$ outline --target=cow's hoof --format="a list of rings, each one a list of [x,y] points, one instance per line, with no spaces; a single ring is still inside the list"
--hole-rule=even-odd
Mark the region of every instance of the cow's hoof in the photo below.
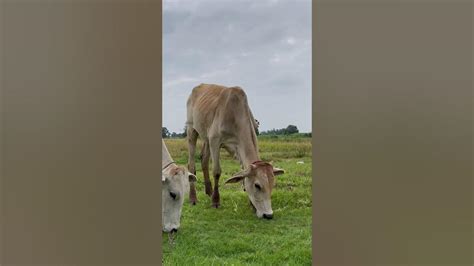
[[[197,204],[197,200],[190,200],[190,204],[192,205],[196,205]]]
[[[214,203],[213,201],[212,206],[212,207],[217,209],[218,208],[220,207],[220,203]]]

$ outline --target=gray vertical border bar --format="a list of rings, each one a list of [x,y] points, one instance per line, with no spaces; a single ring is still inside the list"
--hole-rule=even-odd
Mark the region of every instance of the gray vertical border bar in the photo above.
[[[160,106],[158,116],[158,120],[157,122],[160,128],[160,133],[162,128],[163,102],[163,69],[163,32],[163,0],[159,0],[160,4],[159,3],[158,26],[157,33],[160,39],[158,50],[159,50],[159,59],[158,78],[160,82],[159,87],[160,92],[158,97],[157,102]],[[158,183],[158,194],[157,209],[159,212],[159,216],[160,224],[158,225],[161,232],[162,210],[162,192],[161,188],[162,184],[161,181]],[[158,144],[159,150],[159,156],[157,157],[159,165],[160,170],[158,176],[160,181],[162,177],[161,165],[162,147],[161,134],[160,134]],[[163,262],[162,243],[162,234],[160,234],[157,249],[159,254],[160,266]]]
[[[473,145],[472,141],[473,35],[473,20],[474,2],[469,0],[316,0],[313,9],[313,192],[313,265],[472,265],[472,159]]]
[[[161,158],[162,82],[162,0],[48,0],[42,1],[20,0],[0,0],[0,265],[20,264],[25,265],[161,265]]]
[[[4,51],[3,46],[4,34],[4,16],[5,18],[4,9],[4,2],[0,0],[0,265],[2,264],[3,252],[4,252],[3,245],[4,245],[3,241],[4,237],[3,232],[3,222],[4,218],[3,207],[3,195],[5,195],[3,191],[4,167],[3,163],[4,151],[3,145],[4,143],[4,122],[3,118],[4,112],[4,105],[3,103],[4,99],[3,95],[4,83]]]

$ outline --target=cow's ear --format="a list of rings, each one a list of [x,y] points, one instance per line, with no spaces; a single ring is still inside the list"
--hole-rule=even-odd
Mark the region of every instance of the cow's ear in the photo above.
[[[273,169],[273,173],[275,176],[279,175],[284,174],[285,171],[283,169],[277,168],[274,167]]]
[[[249,165],[251,166],[247,169],[237,173],[233,176],[227,180],[226,179],[225,184],[230,183],[236,183],[241,181],[245,179],[244,178],[249,176],[253,169],[257,167],[253,165]]]
[[[193,182],[191,183],[197,182],[197,177],[193,174],[188,172],[188,174],[189,182]]]
[[[166,181],[166,177],[164,173],[162,171],[162,182],[165,182]]]
[[[234,176],[225,181],[225,184],[230,183],[236,183],[242,181],[245,177],[244,175],[238,174]]]
[[[233,176],[227,180],[226,179],[225,184],[230,183],[236,183],[241,181],[245,179],[244,178],[248,176],[249,172],[249,170],[244,170],[238,173],[237,173]]]

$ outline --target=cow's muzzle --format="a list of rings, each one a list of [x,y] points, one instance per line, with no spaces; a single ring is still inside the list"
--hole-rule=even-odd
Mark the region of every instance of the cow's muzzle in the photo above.
[[[263,218],[268,219],[272,219],[273,218],[273,214],[263,214]]]

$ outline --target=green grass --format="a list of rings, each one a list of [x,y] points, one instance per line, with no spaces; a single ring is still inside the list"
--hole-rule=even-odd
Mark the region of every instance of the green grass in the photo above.
[[[276,186],[272,194],[273,220],[258,219],[250,207],[247,194],[243,191],[240,184],[223,184],[224,180],[240,170],[238,162],[232,159],[224,150],[221,154],[222,175],[220,183],[221,205],[219,209],[212,208],[210,199],[204,192],[203,179],[200,162],[196,153],[198,202],[197,206],[190,206],[189,202],[185,200],[181,222],[181,227],[172,245],[170,244],[167,235],[163,234],[163,265],[311,265],[311,229],[312,217],[311,209],[312,203],[311,190],[312,186],[311,177],[311,138],[295,137],[275,137],[259,136],[260,157],[264,160],[273,161],[274,166],[285,169],[285,174],[276,177]],[[166,144],[175,161],[183,166],[187,164],[187,145],[185,139],[165,139]],[[301,160],[305,164],[298,164]],[[200,151],[200,143],[197,150]]]

